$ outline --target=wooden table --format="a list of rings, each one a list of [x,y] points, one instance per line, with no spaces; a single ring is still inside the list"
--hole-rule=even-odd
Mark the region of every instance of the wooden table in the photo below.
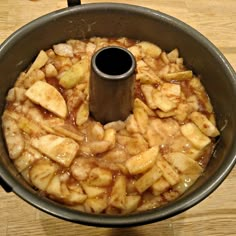
[[[7,194],[0,187],[0,235],[3,236],[29,235],[31,236],[40,235],[54,236],[59,235],[64,236],[77,235],[110,236],[133,235],[142,236],[151,234],[156,236],[159,235],[175,236],[210,235],[214,236],[225,235],[236,235],[236,193],[235,189],[236,177],[236,169],[234,169],[221,186],[212,194],[198,205],[179,215],[161,222],[139,227],[119,229],[98,228],[79,225],[61,220],[48,215],[32,207],[28,204],[12,193]],[[118,2],[129,3],[149,7],[164,12],[180,19],[198,30],[217,46],[224,54],[236,71],[236,0],[225,0],[223,1],[215,0],[208,1],[202,0],[121,0]],[[38,17],[49,12],[66,7],[66,0],[0,0],[0,43],[18,28]],[[98,0],[82,0],[83,3],[96,2],[102,2]]]

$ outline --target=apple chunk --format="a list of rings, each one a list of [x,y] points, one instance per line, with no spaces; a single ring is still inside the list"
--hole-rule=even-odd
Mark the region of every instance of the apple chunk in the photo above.
[[[46,82],[40,81],[38,81],[32,85],[26,92],[25,95],[33,102],[40,105],[44,108],[58,116],[64,119],[67,115],[67,108],[66,103],[63,97],[56,88]]]
[[[78,150],[79,150],[79,146],[74,140],[67,138],[49,134],[37,138],[33,138],[31,141],[31,145],[42,153],[44,154],[52,160],[60,164],[65,167],[69,167],[76,155]]]

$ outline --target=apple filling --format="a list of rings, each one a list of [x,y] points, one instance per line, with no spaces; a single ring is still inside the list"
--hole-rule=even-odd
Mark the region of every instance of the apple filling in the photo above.
[[[6,98],[7,102],[2,119],[2,124],[9,155],[17,169],[28,182],[48,197],[81,211],[92,213],[115,214],[126,214],[147,210],[161,206],[177,198],[189,188],[203,172],[211,156],[215,143],[215,139],[219,134],[216,124],[213,108],[199,77],[185,67],[183,58],[180,57],[178,49],[166,52],[156,45],[149,42],[143,42],[122,38],[104,38],[94,37],[86,40],[71,40],[55,45],[50,49],[40,52],[28,70],[20,74],[13,88],[10,89]],[[133,54],[137,62],[134,95],[133,111],[126,120],[119,120],[103,125],[89,116],[89,91],[90,63],[92,55],[100,48],[111,45],[125,47]]]

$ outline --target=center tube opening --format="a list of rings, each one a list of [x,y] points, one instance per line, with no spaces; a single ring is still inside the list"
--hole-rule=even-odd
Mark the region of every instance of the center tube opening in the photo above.
[[[122,49],[120,48],[115,47],[111,47],[103,50],[99,53],[97,55],[95,62],[98,70],[99,70],[103,73],[109,75],[120,75],[124,74],[128,72],[132,66],[132,59],[128,53]]]
[[[91,64],[90,87],[90,100],[89,105],[90,113],[94,118],[97,121],[104,123],[120,120],[125,120],[132,111],[133,107],[133,91],[135,74],[136,62],[134,56],[126,49],[121,47],[115,46],[111,46],[102,48],[95,53],[92,58]]]

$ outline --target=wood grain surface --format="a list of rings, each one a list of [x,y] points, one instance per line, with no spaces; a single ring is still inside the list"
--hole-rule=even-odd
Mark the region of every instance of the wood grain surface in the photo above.
[[[28,204],[12,193],[6,193],[0,187],[0,236],[37,235],[69,236],[74,235],[113,236],[119,236],[132,235],[141,236],[148,235],[187,236],[210,235],[214,236],[227,235],[236,235],[236,173],[235,168],[220,187],[206,199],[199,204],[183,213],[169,219],[160,222],[138,227],[118,229],[89,227],[71,223],[50,216],[32,207]],[[120,0],[119,2],[139,5],[149,7],[163,12],[173,16],[187,23],[202,33],[220,49],[235,69],[236,71],[236,0],[230,0],[165,0]],[[12,33],[20,27],[34,19],[49,12],[66,7],[66,0],[0,0],[0,44]],[[98,0],[82,0],[83,3],[102,2]]]

